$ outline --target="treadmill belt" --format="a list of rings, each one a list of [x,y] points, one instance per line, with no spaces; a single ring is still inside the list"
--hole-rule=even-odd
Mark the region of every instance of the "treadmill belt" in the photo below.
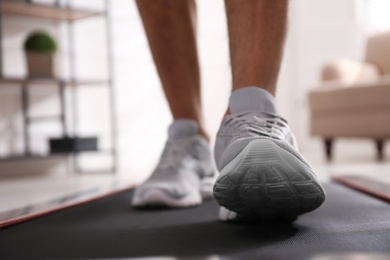
[[[343,252],[390,252],[390,206],[384,202],[334,183],[329,183],[324,186],[327,193],[327,199],[323,206],[317,210],[302,216],[292,224],[254,225],[229,224],[218,221],[218,205],[211,200],[198,207],[178,210],[134,210],[128,204],[133,193],[125,192],[109,197],[6,228],[0,231],[0,259],[71,259],[170,256],[202,256],[217,255],[230,258],[260,258],[287,257],[291,259],[304,259],[315,254]]]

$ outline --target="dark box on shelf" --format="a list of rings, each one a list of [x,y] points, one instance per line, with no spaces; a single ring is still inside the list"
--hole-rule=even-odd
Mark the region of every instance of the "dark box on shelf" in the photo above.
[[[98,141],[97,137],[64,137],[60,138],[53,138],[49,139],[50,151],[51,154],[62,153],[68,153],[86,151],[96,151],[98,146]]]

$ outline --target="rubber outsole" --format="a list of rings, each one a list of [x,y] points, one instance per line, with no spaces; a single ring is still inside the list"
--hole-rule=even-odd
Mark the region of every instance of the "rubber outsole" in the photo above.
[[[318,208],[325,201],[325,192],[311,168],[305,164],[295,156],[282,148],[269,139],[259,139],[251,142],[228,164],[223,168],[213,188],[214,196],[218,203],[229,210],[236,212],[241,219],[248,221],[275,220],[294,220],[300,215]]]
[[[131,203],[133,207],[139,207],[137,208],[148,207],[154,207],[183,208],[196,206],[200,204],[205,200],[211,199],[213,195],[213,184],[216,177],[205,177],[201,179],[200,184],[199,191],[195,190],[191,193],[179,198],[173,196],[169,194],[169,192],[162,189],[152,189],[145,191],[140,194],[134,196]]]
[[[174,198],[170,196],[167,192],[157,189],[153,189],[155,190],[146,191],[141,197],[135,196],[132,201],[132,206],[140,208],[145,207],[158,207],[181,208],[192,207],[202,203],[202,198],[200,193],[196,192],[188,195],[181,198]]]

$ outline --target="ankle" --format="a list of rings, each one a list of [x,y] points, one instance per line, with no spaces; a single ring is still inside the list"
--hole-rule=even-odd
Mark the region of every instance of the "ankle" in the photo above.
[[[210,142],[210,138],[207,132],[201,127],[202,128],[199,128],[198,134],[204,138],[209,144]]]

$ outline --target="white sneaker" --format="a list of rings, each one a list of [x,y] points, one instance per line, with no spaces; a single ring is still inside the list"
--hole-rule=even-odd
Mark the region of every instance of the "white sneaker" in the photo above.
[[[230,108],[232,115],[225,118],[217,136],[215,151],[216,162],[220,173],[214,186],[214,195],[218,203],[223,207],[220,212],[220,219],[227,221],[242,219],[253,221],[286,219],[291,220],[302,214],[318,208],[325,201],[325,193],[321,185],[308,162],[300,155],[296,147],[293,135],[286,121],[277,114],[272,95],[265,91],[251,86],[235,91],[232,95],[230,101]]]
[[[149,179],[135,190],[132,201],[132,205],[136,207],[150,206],[183,207],[188,207],[200,204],[204,198],[208,198],[212,197],[212,184],[215,180],[214,175],[214,168],[212,162],[211,153],[207,142],[201,136],[197,135],[198,127],[195,121],[183,119],[173,121],[169,129],[169,138],[166,144],[159,163]]]

